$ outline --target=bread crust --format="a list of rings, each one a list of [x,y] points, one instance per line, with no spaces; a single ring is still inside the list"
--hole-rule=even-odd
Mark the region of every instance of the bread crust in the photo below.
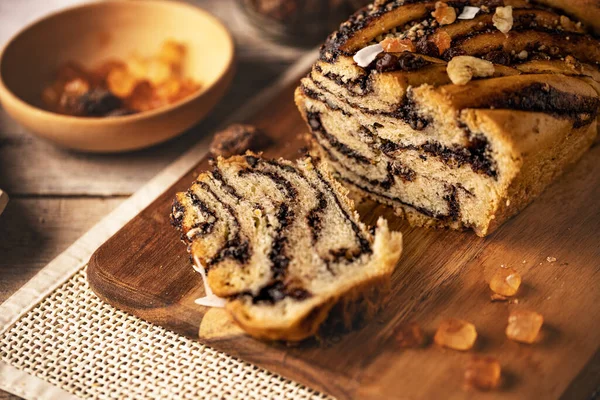
[[[600,34],[600,2],[597,0],[537,0],[534,2],[541,4],[561,10],[562,10],[567,14],[583,22],[597,33]]]

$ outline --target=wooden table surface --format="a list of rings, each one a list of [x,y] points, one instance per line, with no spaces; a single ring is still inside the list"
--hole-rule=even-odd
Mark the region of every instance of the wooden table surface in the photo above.
[[[235,37],[238,57],[237,73],[229,92],[209,117],[181,137],[150,149],[120,155],[95,155],[76,153],[58,148],[32,135],[16,123],[0,107],[0,188],[10,195],[10,202],[0,218],[0,304],[79,237],[201,137],[211,133],[220,122],[257,92],[264,88],[301,55],[304,51],[279,46],[262,39],[243,17],[232,0],[197,0],[192,2],[214,13],[231,29]],[[80,0],[2,0],[0,4],[0,46],[26,24],[52,11],[83,2]],[[0,399],[18,399],[6,392],[0,391]]]

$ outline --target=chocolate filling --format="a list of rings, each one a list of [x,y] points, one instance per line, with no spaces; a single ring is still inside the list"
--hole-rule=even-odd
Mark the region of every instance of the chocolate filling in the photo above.
[[[473,105],[472,108],[492,108],[542,112],[561,117],[566,117],[573,120],[573,128],[579,128],[588,125],[596,120],[599,111],[600,103],[600,99],[589,96],[583,96],[567,92],[561,91],[547,84],[537,82],[516,90],[508,90],[482,99],[479,104]]]
[[[237,215],[232,207],[226,203],[204,182],[196,182],[200,186],[225,208],[226,208],[232,219],[235,230],[232,238],[227,240],[225,244],[217,251],[215,256],[208,260],[205,266],[207,272],[214,265],[228,258],[232,259],[244,265],[250,259],[252,252],[248,240],[241,237],[241,226]],[[213,177],[215,172],[213,170]]]
[[[193,205],[198,211],[206,217],[207,216],[213,220],[210,222],[201,222],[194,225],[191,229],[198,229],[199,231],[197,235],[193,238],[209,234],[213,231],[217,218],[216,213],[207,206],[204,202],[199,199],[197,195],[190,190],[187,190],[187,195],[190,199]]]
[[[277,281],[261,289],[258,295],[252,297],[253,304],[258,304],[262,303],[273,304],[283,300],[288,297],[300,301],[312,297],[312,294],[308,291],[302,288],[293,287],[287,286],[283,281]],[[242,296],[250,296],[251,294],[247,293],[243,293]]]
[[[341,153],[347,157],[355,160],[356,162],[364,164],[370,164],[370,160],[366,157],[352,149],[347,145],[338,141],[336,137],[328,133],[322,124],[321,117],[320,113],[314,112],[307,112],[307,119],[313,133],[317,132],[329,142],[331,146]]]

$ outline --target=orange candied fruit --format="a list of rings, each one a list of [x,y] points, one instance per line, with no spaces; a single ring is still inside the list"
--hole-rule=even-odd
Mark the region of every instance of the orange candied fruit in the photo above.
[[[442,321],[439,326],[434,337],[434,342],[440,346],[463,351],[469,350],[473,347],[477,337],[477,332],[474,325],[466,321],[454,318],[450,318]]]
[[[402,325],[397,328],[394,337],[397,345],[402,348],[413,348],[422,347],[425,343],[426,339],[424,334],[421,328],[417,323],[413,321]]]
[[[501,365],[496,358],[488,356],[473,356],[468,363],[465,372],[465,383],[467,387],[485,391],[493,390],[499,386],[501,378]]]
[[[447,25],[451,24],[455,22],[457,17],[455,9],[444,2],[438,1],[435,5],[435,10],[431,14],[436,20],[440,25]]]
[[[531,344],[535,342],[542,327],[544,319],[542,315],[535,312],[524,310],[512,310],[508,319],[508,324],[506,330],[506,336],[510,339],[519,342]]]
[[[42,99],[50,110],[68,115],[89,116],[108,116],[127,115],[137,112],[147,111],[166,106],[191,95],[202,87],[198,83],[182,74],[186,53],[186,46],[171,40],[164,42],[156,55],[149,57],[143,57],[132,55],[123,60],[108,60],[88,72],[82,65],[71,62],[64,64],[58,69],[56,80],[42,91]],[[106,98],[111,98],[112,103],[108,105]],[[90,110],[95,110],[93,114]]]
[[[387,38],[380,42],[380,44],[383,48],[385,52],[392,53],[398,53],[407,51],[410,52],[415,52],[416,50],[414,43],[410,39]]]
[[[439,53],[442,54],[451,47],[452,38],[450,36],[446,31],[442,30],[440,30],[432,36],[432,40],[433,42],[438,48]]]
[[[491,280],[489,285],[491,290],[496,293],[503,296],[512,296],[516,294],[521,284],[522,280],[521,276],[515,269],[511,268],[499,268],[493,276]]]

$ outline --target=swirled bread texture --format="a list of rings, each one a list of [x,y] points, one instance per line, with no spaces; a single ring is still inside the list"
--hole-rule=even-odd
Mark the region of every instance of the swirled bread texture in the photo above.
[[[335,170],[338,178],[350,188],[392,207],[414,225],[471,229],[484,237],[528,204],[570,164],[580,158],[596,138],[600,87],[600,43],[587,26],[572,18],[581,13],[580,1],[570,10],[566,1],[545,1],[543,5],[522,0],[462,1],[380,0],[356,13],[327,39],[321,50],[320,58],[295,93],[296,103],[308,125],[316,148]],[[360,67],[355,60],[360,50],[378,44],[384,49],[370,64]],[[477,15],[461,19],[467,7],[477,7]],[[549,8],[548,4],[565,7],[564,11]]]
[[[379,219],[373,233],[360,221],[351,201],[346,196],[347,190],[333,179],[325,169],[308,158],[295,162],[264,159],[252,153],[227,159],[218,158],[211,172],[202,173],[188,191],[177,194],[172,210],[172,221],[179,228],[192,256],[198,259],[206,269],[208,284],[216,295],[227,299],[226,308],[239,326],[255,337],[272,340],[298,341],[316,334],[320,326],[332,313],[350,327],[357,318],[368,317],[376,311],[385,299],[389,288],[389,280],[401,254],[402,238],[399,232],[390,232],[385,219]]]

